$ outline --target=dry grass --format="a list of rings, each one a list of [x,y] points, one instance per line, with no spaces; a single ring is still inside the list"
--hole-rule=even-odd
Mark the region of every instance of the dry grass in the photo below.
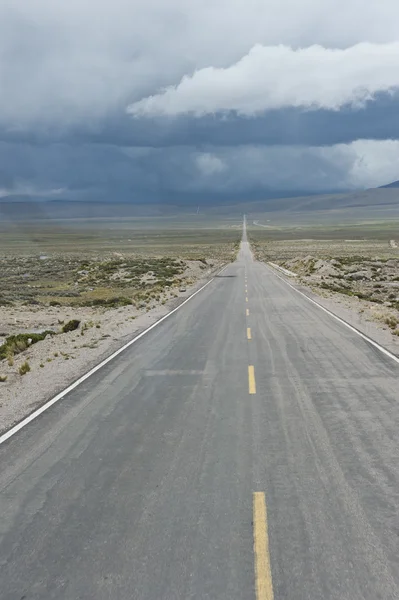
[[[22,376],[29,372],[31,369],[31,368],[28,362],[26,360],[25,362],[21,364],[18,370],[19,374]]]
[[[41,241],[40,248],[36,244],[34,253],[20,254],[13,253],[2,255],[2,289],[0,295],[0,305],[7,306],[77,306],[95,306],[111,308],[129,305],[150,304],[153,300],[162,301],[170,295],[165,292],[181,287],[182,282],[188,286],[190,278],[196,279],[200,273],[217,265],[234,259],[238,250],[240,231],[207,230],[197,231],[119,231],[120,239],[131,240],[122,248],[115,238],[118,233],[112,230],[103,239],[104,246],[94,252],[90,242],[97,233],[92,231],[85,239],[85,232],[81,231],[70,237],[63,231],[25,234]],[[5,241],[0,239],[0,254],[2,245]],[[76,243],[68,245],[72,238]]]

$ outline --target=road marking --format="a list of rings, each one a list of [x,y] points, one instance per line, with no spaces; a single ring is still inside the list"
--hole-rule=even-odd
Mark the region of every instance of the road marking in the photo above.
[[[251,328],[249,327],[247,327],[247,339],[249,340],[253,339],[251,337]]]
[[[256,585],[256,596],[257,600],[273,600],[274,598],[270,560],[268,535],[267,512],[264,492],[253,492],[253,518],[254,540],[255,581]]]
[[[249,310],[247,307],[246,312],[246,316],[249,316]]]
[[[53,405],[95,373],[121,353],[140,339],[176,312],[214,281],[215,277],[223,272],[229,265],[226,265],[211,279],[187,298],[178,306],[162,317],[127,343],[120,348],[66,388],[14,426],[10,429],[0,436],[0,445],[9,439],[25,426],[31,422]]]
[[[249,390],[249,394],[256,394],[256,386],[255,377],[254,366],[250,365],[249,367],[248,365],[248,370]]]
[[[246,302],[248,302],[248,297],[246,297]]]
[[[195,370],[191,369],[183,370],[175,370],[168,369],[164,370],[147,370],[143,372],[144,376],[150,376],[148,377],[159,376],[177,376],[198,375],[203,375],[205,371],[201,370]]]
[[[326,308],[313,299],[308,296],[304,293],[299,290],[293,285],[284,278],[278,274],[275,270],[269,267],[270,271],[295,291],[299,294],[318,307],[323,311],[365,340],[367,341],[381,352],[399,364],[399,358],[385,348],[341,318],[336,315],[331,311]]]

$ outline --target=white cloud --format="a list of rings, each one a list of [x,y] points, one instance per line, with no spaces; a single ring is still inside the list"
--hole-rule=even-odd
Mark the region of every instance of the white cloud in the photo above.
[[[154,94],[164,86],[175,85],[186,75],[198,74],[192,80],[196,85],[210,77],[224,106],[226,102],[216,76],[222,76],[223,86],[235,86],[232,76],[237,77],[248,67],[246,87],[254,91],[254,98],[244,104],[257,106],[261,100],[256,95],[263,95],[263,89],[251,81],[251,73],[264,80],[262,47],[283,63],[272,63],[276,73],[270,80],[277,83],[282,101],[286,99],[285,84],[282,80],[296,64],[289,54],[276,47],[281,44],[295,48],[308,48],[314,44],[332,48],[348,48],[366,40],[371,44],[392,42],[398,39],[399,3],[395,0],[303,0],[234,0],[163,0],[72,0],[57,2],[53,0],[0,0],[0,125],[12,130],[24,130],[34,126],[64,128],[90,122],[95,127],[98,122],[128,105]],[[324,69],[328,72],[330,55],[325,51],[318,54],[323,64],[316,63],[315,75]],[[248,90],[242,88],[241,97],[243,102]],[[389,64],[394,59],[384,56]],[[234,100],[240,104],[235,90]]]
[[[218,157],[213,154],[209,153],[200,153],[196,158],[196,164],[200,172],[201,173],[206,176],[211,176],[215,174],[220,173],[225,170],[226,166],[222,160]]]
[[[5,197],[18,196],[23,196],[27,195],[30,196],[51,197],[58,196],[66,192],[68,190],[65,188],[43,189],[37,187],[29,182],[25,183],[18,183],[14,186],[12,188],[0,187],[0,199]]]
[[[358,140],[343,148],[352,153],[353,159],[347,175],[347,179],[351,186],[355,188],[362,187],[377,187],[399,179],[399,140],[393,140],[375,141],[373,140]]]
[[[185,76],[177,86],[170,86],[160,93],[141,100],[131,105],[129,112],[135,116],[174,115],[189,113],[199,116],[220,111],[235,111],[243,115],[254,115],[266,110],[288,107],[301,107],[309,109],[328,109],[337,110],[346,104],[361,106],[378,92],[392,91],[399,86],[399,41],[382,45],[362,43],[343,50],[331,49],[315,46],[295,50],[283,45],[272,47],[254,46],[249,53],[236,63],[226,69],[210,67],[199,70],[189,77]]]

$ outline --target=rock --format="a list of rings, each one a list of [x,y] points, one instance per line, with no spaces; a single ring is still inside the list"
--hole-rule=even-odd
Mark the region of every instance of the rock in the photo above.
[[[31,345],[32,343],[32,339],[30,338],[29,337],[27,341],[28,345]]]
[[[184,287],[180,287],[179,290],[181,292],[186,292],[186,288]]]
[[[333,277],[342,276],[339,270],[332,266],[328,264],[323,265],[318,271],[318,273],[324,275],[324,276]]]
[[[353,280],[356,281],[367,280],[371,280],[371,274],[367,271],[358,271],[345,275],[345,279]]]

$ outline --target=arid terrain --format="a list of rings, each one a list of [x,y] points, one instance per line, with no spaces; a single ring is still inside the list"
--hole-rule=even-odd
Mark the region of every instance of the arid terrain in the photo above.
[[[0,243],[1,262],[0,317],[0,430],[4,430],[89,369],[140,331],[168,312],[227,263],[234,259],[239,245],[240,229],[225,232],[191,231],[166,232],[161,230],[142,232],[123,231],[100,236],[83,230],[70,232],[73,243],[58,231],[45,230],[24,232],[19,251],[12,236],[5,236]]]
[[[143,329],[168,312],[236,256],[241,235],[241,223],[237,220],[218,228],[150,229],[147,224],[140,229],[130,230],[129,223],[93,224],[89,227],[80,224],[56,226],[47,224],[6,230],[0,239],[0,429],[4,430],[76,379]],[[316,295],[325,306],[399,354],[399,251],[395,223],[371,225],[290,227],[250,224],[248,235],[256,258],[283,268],[295,284]]]
[[[277,265],[294,275],[295,283],[306,287],[323,299],[329,301],[329,307],[336,312],[338,307],[345,308],[345,318],[361,329],[368,323],[372,323],[391,334],[391,342],[395,346],[399,339],[399,244],[387,234],[385,223],[379,228],[374,224],[369,227],[363,226],[352,228],[314,228],[306,231],[307,239],[300,239],[301,231],[296,230],[297,239],[293,239],[295,230],[259,231],[254,227],[249,234],[257,259]],[[354,237],[350,239],[345,237],[351,230]],[[390,235],[394,224],[390,224]],[[399,345],[395,352],[399,352]],[[281,239],[285,235],[287,239]]]

